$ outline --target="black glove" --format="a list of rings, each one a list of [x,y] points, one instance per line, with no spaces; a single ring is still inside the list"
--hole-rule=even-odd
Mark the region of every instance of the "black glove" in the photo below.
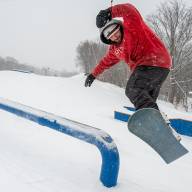
[[[86,79],[85,82],[85,87],[90,87],[93,82],[95,79],[95,77],[91,74],[89,74]]]
[[[103,28],[101,27],[105,26],[106,23],[112,19],[111,8],[107,8],[109,9],[101,10],[97,16],[96,17],[96,26],[99,28]]]

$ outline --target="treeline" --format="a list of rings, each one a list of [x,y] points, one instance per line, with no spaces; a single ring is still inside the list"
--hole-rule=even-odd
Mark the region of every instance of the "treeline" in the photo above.
[[[173,64],[171,70],[170,75],[166,83],[166,89],[164,86],[164,90],[163,94],[166,95],[167,100],[177,105],[181,102],[187,111],[188,105],[188,100],[189,94],[192,90],[192,7],[187,7],[182,1],[174,0],[172,1],[168,1],[160,4],[155,13],[152,14],[147,17],[147,20],[149,24],[163,41],[164,41],[171,55]]]
[[[151,27],[165,43],[169,51],[172,58],[173,64],[170,74],[163,86],[161,90],[161,98],[172,103],[176,106],[181,103],[187,111],[188,107],[188,100],[189,94],[192,90],[192,7],[188,7],[181,1],[173,0],[161,4],[153,14],[147,16],[146,21]],[[100,43],[100,41],[96,42],[87,40],[80,43],[77,48],[77,58],[76,62],[77,66],[81,68],[84,73],[90,73],[93,67],[96,65],[106,52],[107,48],[104,44]],[[125,87],[130,74],[129,70],[126,65],[121,62],[120,64],[116,65],[102,74],[99,78],[100,80],[112,83],[121,87]]]
[[[68,77],[72,76],[76,74],[76,72],[71,72],[63,71],[65,70],[59,71],[55,70],[48,67],[45,67],[39,68],[26,64],[19,63],[16,59],[12,57],[8,57],[4,58],[0,57],[0,71],[5,70],[14,70],[26,72],[33,73],[41,75],[50,76],[57,76]]]

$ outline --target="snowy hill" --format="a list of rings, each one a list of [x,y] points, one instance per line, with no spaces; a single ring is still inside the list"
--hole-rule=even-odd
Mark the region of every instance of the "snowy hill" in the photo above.
[[[117,145],[120,155],[120,171],[118,180],[118,184],[115,188],[107,189],[100,183],[99,178],[101,159],[97,149],[93,146],[37,124],[0,110],[0,187],[3,192],[10,192],[14,191],[22,192],[26,191],[31,192],[58,192],[62,191],[77,192],[101,192],[106,191],[125,192],[169,192],[171,191],[178,192],[182,191],[191,192],[192,153],[192,138],[188,137],[182,137],[182,143],[189,149],[190,153],[170,165],[166,165],[163,161],[150,147],[134,136],[128,131],[125,123],[115,120],[113,116],[115,108],[121,110],[123,106],[131,106],[122,89],[110,84],[97,81],[89,88],[84,87],[85,76],[80,75],[69,78],[48,77],[9,71],[4,71],[0,73],[0,88],[1,92],[0,97],[8,99],[67,118],[102,129],[111,135]],[[171,105],[160,101],[160,108],[166,112],[169,117],[181,117],[191,120],[192,114],[175,110]]]

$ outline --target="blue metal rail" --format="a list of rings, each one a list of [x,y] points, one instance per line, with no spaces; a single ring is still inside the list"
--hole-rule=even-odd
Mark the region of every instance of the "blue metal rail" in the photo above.
[[[100,175],[100,180],[104,186],[108,187],[112,187],[116,186],[117,182],[118,175],[119,169],[119,153],[115,143],[111,137],[105,132],[99,129],[74,121],[54,115],[54,114],[49,113],[29,107],[15,102],[3,99],[0,99],[0,109],[1,109],[32,121],[44,126],[51,128],[55,130],[71,136],[81,140],[88,143],[95,145],[99,150],[101,154],[102,158],[102,163]]]

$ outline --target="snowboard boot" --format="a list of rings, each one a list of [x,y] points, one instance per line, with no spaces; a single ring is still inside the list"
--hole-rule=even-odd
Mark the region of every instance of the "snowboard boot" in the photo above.
[[[176,139],[176,140],[180,142],[181,140],[181,136],[176,132],[174,128],[172,128],[170,121],[165,113],[161,111],[161,114],[163,118],[166,122],[172,132],[172,133]]]

